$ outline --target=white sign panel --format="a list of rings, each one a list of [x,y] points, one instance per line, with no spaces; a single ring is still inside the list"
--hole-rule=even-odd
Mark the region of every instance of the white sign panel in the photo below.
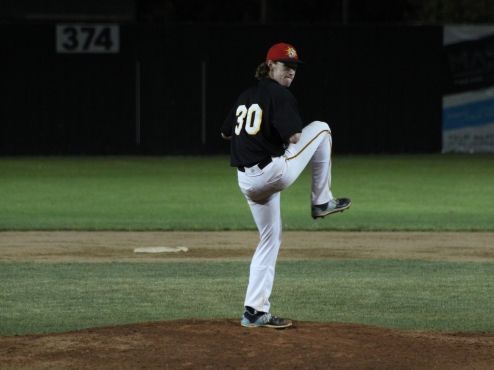
[[[447,66],[448,77],[443,98],[443,121],[442,152],[466,152],[470,153],[481,152],[494,152],[494,26],[445,26],[444,31],[444,47],[448,62]]]
[[[447,96],[443,96],[443,145],[442,152],[467,152],[471,153],[480,152],[494,152],[494,88],[469,92]]]
[[[119,25],[75,24],[60,24],[56,26],[56,49],[57,53],[118,53],[120,44],[119,35]]]

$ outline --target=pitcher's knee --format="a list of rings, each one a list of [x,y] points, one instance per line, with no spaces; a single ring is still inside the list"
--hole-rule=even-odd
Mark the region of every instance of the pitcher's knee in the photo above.
[[[331,132],[331,130],[329,126],[326,122],[320,121],[313,121],[307,126],[312,126],[320,130],[328,130],[330,134]]]

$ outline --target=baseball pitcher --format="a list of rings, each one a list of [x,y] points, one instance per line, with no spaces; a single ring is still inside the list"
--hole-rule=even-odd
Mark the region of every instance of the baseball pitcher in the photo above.
[[[332,142],[331,131],[327,123],[318,121],[313,122],[303,128],[302,120],[298,112],[296,99],[288,89],[294,78],[298,66],[302,64],[294,47],[285,43],[280,43],[271,47],[267,54],[266,61],[259,65],[255,75],[259,82],[256,86],[246,91],[240,95],[221,128],[222,137],[231,141],[231,166],[236,167],[239,186],[247,201],[260,234],[260,241],[250,264],[250,275],[244,304],[245,308],[241,322],[242,327],[259,327],[284,328],[292,325],[291,320],[277,317],[271,314],[269,298],[272,290],[278,253],[282,238],[282,222],[280,214],[280,192],[292,184],[310,162],[312,173],[311,206],[311,216],[315,219],[348,209],[352,202],[347,198],[334,198],[330,189],[331,183],[331,150]]]

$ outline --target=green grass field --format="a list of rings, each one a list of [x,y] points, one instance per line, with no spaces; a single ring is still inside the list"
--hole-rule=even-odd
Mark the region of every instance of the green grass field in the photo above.
[[[51,158],[0,158],[0,230],[254,230],[253,220],[245,200],[238,189],[235,170],[229,167],[227,157],[90,157],[72,158],[55,157]],[[188,318],[240,318],[248,273],[248,262],[170,263],[9,263],[0,263],[0,335],[66,331],[82,328],[134,322]],[[398,260],[309,260],[279,262],[272,299],[277,315],[289,316],[297,320],[354,322],[407,329],[422,329],[494,332],[494,263],[453,263]],[[282,196],[282,215],[285,230],[316,230],[377,231],[382,230],[439,231],[494,231],[494,155],[440,155],[400,156],[345,156],[333,158],[333,191],[335,196],[352,198],[352,208],[337,217],[315,221],[310,218],[310,174],[306,171]]]
[[[254,230],[255,226],[247,204],[237,185],[236,170],[231,168],[227,157],[157,157],[63,158],[0,158],[0,230]],[[310,216],[310,174],[307,170],[293,185],[282,193],[282,214],[285,230],[332,230],[489,231],[494,231],[494,155],[438,155],[407,156],[346,156],[333,158],[332,189],[335,197],[350,197],[353,204],[351,210],[330,221],[313,220]]]
[[[240,318],[248,273],[248,262],[182,263],[62,263],[58,264],[12,263],[0,263],[0,334],[7,335],[31,333],[66,331],[99,326],[137,322],[191,318]],[[292,317],[297,320],[353,322],[407,329],[494,331],[493,309],[494,285],[492,278],[494,271],[494,263],[445,263],[417,261],[341,260],[313,260],[309,261],[280,261],[277,266],[277,274],[271,302],[278,315]]]

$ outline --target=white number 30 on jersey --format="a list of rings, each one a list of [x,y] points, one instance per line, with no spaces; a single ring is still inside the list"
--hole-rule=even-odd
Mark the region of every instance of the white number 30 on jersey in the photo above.
[[[236,135],[240,135],[245,120],[245,131],[250,135],[255,135],[259,130],[261,126],[262,118],[262,110],[258,104],[253,104],[248,108],[244,105],[240,105],[237,109],[236,114],[238,123],[235,128]]]

